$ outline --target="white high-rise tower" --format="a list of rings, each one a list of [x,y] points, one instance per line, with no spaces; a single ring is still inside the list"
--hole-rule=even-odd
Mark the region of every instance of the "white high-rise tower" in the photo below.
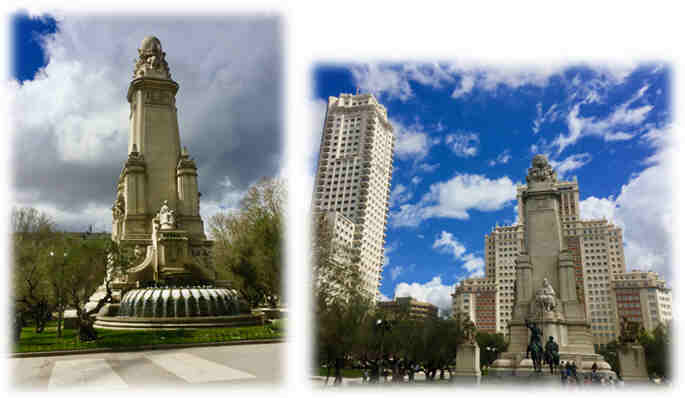
[[[378,300],[381,275],[384,260],[384,252],[394,144],[393,129],[387,118],[387,110],[370,94],[342,94],[338,97],[329,97],[320,150],[318,166],[312,203],[314,212],[334,212],[336,223],[333,227],[336,234],[345,234],[337,239],[348,244],[353,254],[352,261],[358,264],[362,273],[363,289]],[[353,235],[349,238],[350,226],[353,226]]]

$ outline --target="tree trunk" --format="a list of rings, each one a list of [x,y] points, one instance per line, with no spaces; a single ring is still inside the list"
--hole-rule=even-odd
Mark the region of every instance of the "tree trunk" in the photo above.
[[[335,377],[334,384],[337,385],[342,384],[342,378],[341,369],[343,360],[339,358],[336,358],[335,363]]]
[[[97,333],[93,325],[95,323],[92,319],[88,314],[84,312],[79,318],[79,332],[78,337],[80,342],[85,342],[97,340]]]
[[[62,330],[64,309],[62,304],[61,303],[58,307],[57,331],[57,337],[60,338],[62,337]]]

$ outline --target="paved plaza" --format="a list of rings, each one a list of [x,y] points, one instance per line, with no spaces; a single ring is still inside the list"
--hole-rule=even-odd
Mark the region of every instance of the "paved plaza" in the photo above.
[[[259,385],[280,383],[282,379],[281,367],[285,345],[281,343],[269,344],[223,346],[117,353],[108,353],[10,359],[10,368],[13,373],[13,387],[23,390],[64,390],[73,389],[93,391],[104,391],[155,386],[173,386],[230,384]]]

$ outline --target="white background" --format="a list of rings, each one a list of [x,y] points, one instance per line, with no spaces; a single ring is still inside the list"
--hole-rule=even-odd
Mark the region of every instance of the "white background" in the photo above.
[[[43,12],[102,14],[204,15],[269,13],[283,15],[285,60],[286,172],[292,199],[289,203],[288,242],[289,344],[285,363],[287,383],[276,391],[270,390],[198,389],[198,393],[240,396],[244,394],[306,396],[322,394],[321,390],[312,390],[308,382],[310,347],[308,284],[310,276],[306,250],[306,204],[310,196],[307,165],[302,149],[317,126],[313,126],[307,100],[312,97],[311,72],[316,61],[387,61],[463,59],[485,63],[543,65],[576,62],[603,62],[666,61],[672,65],[674,88],[674,134],[680,135],[680,117],[684,45],[683,14],[675,2],[543,1],[479,2],[433,1],[359,1],[277,2],[269,1],[209,2],[196,0],[172,6],[169,1],[109,1],[100,5],[60,3],[53,1],[20,1],[5,5],[1,53],[5,55],[2,67],[3,76],[8,76],[9,43],[8,14],[17,9],[26,9],[32,14]],[[682,258],[679,235],[674,237],[675,247],[674,316],[677,327],[681,305],[679,266]],[[7,188],[10,175],[7,142],[0,143],[0,184],[3,190],[2,203],[9,203]],[[0,133],[5,141],[9,133],[8,97],[0,95]],[[675,204],[682,204],[682,162],[679,157],[675,162]],[[429,393],[441,395],[503,393],[491,390],[463,391],[432,388]],[[380,390],[348,391],[344,395],[379,396]],[[0,236],[7,237],[9,224],[7,214],[3,214]],[[682,211],[675,210],[674,231],[681,231]],[[505,393],[530,397],[531,389],[516,389]],[[3,265],[7,260],[7,240],[3,239]],[[3,266],[4,289],[7,293],[7,267]],[[405,390],[400,395],[416,395],[417,389]],[[675,358],[684,358],[680,343]],[[7,363],[2,374],[7,375]]]

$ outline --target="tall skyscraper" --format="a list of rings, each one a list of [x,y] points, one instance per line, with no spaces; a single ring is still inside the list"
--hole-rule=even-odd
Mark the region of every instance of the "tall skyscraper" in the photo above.
[[[578,181],[556,181],[553,185],[560,195],[559,215],[561,227],[561,235],[574,263],[576,282],[576,295],[585,308],[586,319],[590,323],[594,344],[601,346],[616,338],[619,332],[617,309],[614,303],[614,293],[612,283],[617,275],[624,273],[626,269],[622,241],[622,229],[605,220],[582,220],[579,205],[579,190]],[[516,259],[525,247],[524,225],[526,221],[522,206],[522,195],[528,187],[524,186],[517,187],[518,213],[518,222],[508,226],[496,226],[484,237],[485,269],[486,277],[463,281],[456,289],[453,300],[455,314],[468,314],[480,330],[491,332],[507,333],[515,301]],[[476,311],[476,301],[489,301],[495,291],[495,309]]]
[[[349,235],[349,226],[354,225],[352,240],[347,236],[338,238],[338,242],[346,242],[351,246],[352,262],[359,265],[362,274],[363,290],[378,300],[381,275],[384,259],[384,252],[394,145],[393,127],[388,121],[386,109],[370,94],[340,94],[340,97],[329,97],[322,137],[312,205],[315,213],[334,213],[333,230]]]

